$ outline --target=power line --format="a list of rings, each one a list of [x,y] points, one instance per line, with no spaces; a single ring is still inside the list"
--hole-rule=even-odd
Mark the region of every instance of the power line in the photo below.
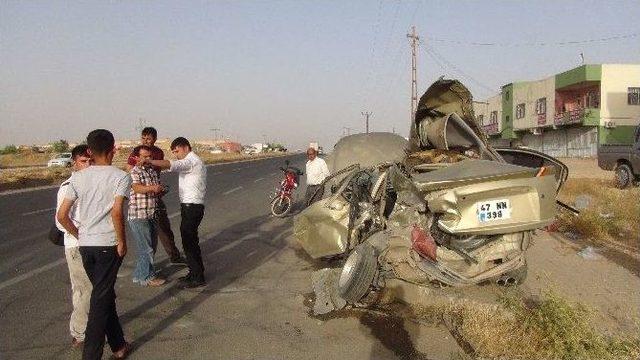
[[[475,78],[463,71],[457,66],[449,61],[431,47],[427,46],[425,50],[430,56],[439,58],[439,60],[443,62],[448,67],[452,69],[460,75],[470,81],[481,87],[487,91],[492,92],[496,90],[492,88],[475,79]]]
[[[431,41],[473,46],[484,46],[491,47],[489,46],[506,47],[533,47],[556,46],[566,46],[586,44],[600,42],[605,42],[615,40],[629,39],[638,37],[640,33],[632,33],[630,34],[623,34],[600,38],[596,38],[580,40],[553,42],[535,42],[513,43],[485,42],[465,41],[430,37]]]

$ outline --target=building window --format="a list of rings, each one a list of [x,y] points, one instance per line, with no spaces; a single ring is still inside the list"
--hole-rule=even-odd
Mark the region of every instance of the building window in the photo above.
[[[516,119],[521,119],[525,117],[525,104],[523,103],[516,105]]]
[[[628,104],[631,105],[640,105],[640,87],[629,87],[628,90]]]
[[[492,111],[490,115],[490,124],[497,124],[498,122],[498,112],[496,111]]]
[[[536,114],[539,115],[545,115],[546,113],[546,98],[541,98],[536,101]]]
[[[509,91],[506,91],[505,94],[505,99],[508,100],[509,100],[510,95]]]
[[[477,119],[478,124],[483,125],[484,125],[483,116],[484,115],[479,115],[478,114]]]

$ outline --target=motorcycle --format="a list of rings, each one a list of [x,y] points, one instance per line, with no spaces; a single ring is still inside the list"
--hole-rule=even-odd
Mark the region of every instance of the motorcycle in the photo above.
[[[301,170],[295,167],[291,166],[289,160],[285,160],[285,167],[280,167],[280,170],[284,172],[284,177],[276,189],[271,201],[271,213],[277,217],[283,217],[289,213],[293,204],[292,197],[293,191],[299,186],[299,176],[304,174]]]

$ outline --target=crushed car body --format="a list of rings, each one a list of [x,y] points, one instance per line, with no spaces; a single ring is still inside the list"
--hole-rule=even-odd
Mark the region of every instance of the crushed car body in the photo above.
[[[322,281],[327,286],[335,286],[340,297],[348,303],[359,303],[368,294],[384,288],[387,281],[394,279],[421,286],[466,286],[492,281],[505,285],[514,285],[523,281],[526,275],[526,253],[533,231],[551,223],[556,215],[556,196],[568,174],[566,166],[552,157],[527,149],[493,148],[473,116],[471,94],[459,81],[440,79],[421,97],[408,141],[398,135],[385,133],[352,135],[341,139],[336,145],[329,161],[333,175],[325,180],[328,196],[305,209],[294,220],[294,233],[300,245],[313,258],[343,257],[345,261],[335,281]],[[316,314],[333,310],[345,305],[333,295],[326,298],[326,306],[316,307]],[[317,295],[319,281],[314,281]],[[323,291],[332,295],[336,291]]]

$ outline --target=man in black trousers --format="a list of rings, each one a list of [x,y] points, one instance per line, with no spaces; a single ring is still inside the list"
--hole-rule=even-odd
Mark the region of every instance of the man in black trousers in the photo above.
[[[171,144],[171,151],[178,160],[173,161],[161,160],[142,160],[154,166],[179,173],[179,196],[181,204],[181,222],[180,229],[184,251],[189,269],[189,273],[181,279],[185,288],[193,288],[205,286],[204,269],[199,243],[198,228],[204,214],[204,199],[206,191],[206,167],[200,158],[194,153],[188,140],[183,137],[177,137]]]
[[[115,300],[116,296],[114,287],[119,269],[127,250],[123,204],[131,188],[131,178],[127,173],[111,165],[115,151],[113,134],[107,130],[98,129],[88,133],[87,143],[94,165],[74,173],[70,180],[65,197],[57,213],[57,220],[72,236],[78,239],[80,253],[85,271],[93,287],[91,297],[82,358],[86,360],[96,360],[102,358],[105,336],[116,359],[122,359],[128,355],[129,345],[125,340],[117,312]],[[79,228],[74,224],[69,215],[73,204],[77,204],[76,218]]]
[[[170,260],[170,263],[176,265],[186,265],[175,244],[174,235],[170,223],[164,202],[162,202],[162,194],[157,200],[156,214],[155,218],[157,231],[157,235]],[[164,160],[164,151],[155,145],[158,136],[157,131],[154,127],[145,127],[141,132],[141,144],[151,147],[151,158],[154,160]],[[136,164],[137,158],[132,151],[127,161],[127,169],[130,173],[132,169]],[[154,168],[160,179],[160,168]]]

